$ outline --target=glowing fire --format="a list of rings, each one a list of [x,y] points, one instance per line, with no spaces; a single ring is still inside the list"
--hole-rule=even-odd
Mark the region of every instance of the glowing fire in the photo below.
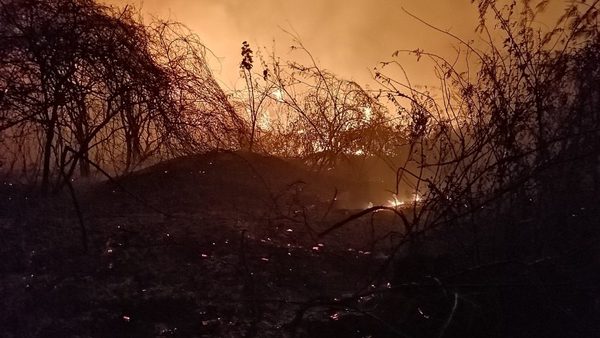
[[[412,199],[410,201],[406,201],[400,200],[398,199],[397,195],[394,194],[392,199],[388,201],[387,206],[395,208],[404,206],[407,203],[414,203],[418,204],[422,202],[422,197],[418,194],[416,193],[412,195]]]
[[[280,102],[284,102],[284,91],[280,88],[276,88],[272,93],[272,94],[276,101]]]
[[[265,130],[270,129],[271,125],[271,121],[270,114],[268,111],[264,111],[266,112],[262,113],[259,119],[258,123],[260,127],[260,128]]]
[[[372,116],[372,111],[371,107],[365,106],[367,107],[363,107],[362,109],[364,120],[368,122],[371,120]]]
[[[394,194],[392,200],[388,200],[388,206],[396,208],[404,205],[406,203],[403,201],[399,200],[395,194]]]

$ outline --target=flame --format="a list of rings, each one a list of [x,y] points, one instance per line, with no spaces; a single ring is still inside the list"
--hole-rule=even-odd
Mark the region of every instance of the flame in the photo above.
[[[314,152],[322,152],[326,150],[324,146],[318,141],[313,141],[312,144],[312,148]]]
[[[276,88],[272,93],[273,96],[277,102],[284,102],[284,91],[280,88]]]
[[[258,122],[261,129],[266,130],[270,129],[271,125],[271,121],[270,114],[268,111],[265,111],[260,117]]]
[[[394,194],[392,200],[388,200],[388,206],[396,208],[404,205],[405,203],[405,202],[398,199],[397,197],[398,196]]]
[[[369,121],[371,120],[372,116],[372,111],[371,107],[367,106],[362,108],[363,116],[364,120],[368,122]]]

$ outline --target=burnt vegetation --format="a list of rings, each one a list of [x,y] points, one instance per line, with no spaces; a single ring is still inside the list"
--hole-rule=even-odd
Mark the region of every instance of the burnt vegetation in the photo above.
[[[406,11],[406,15],[456,42],[456,58],[447,59],[422,49],[396,51],[372,70],[377,86],[365,87],[322,68],[300,39],[290,33],[295,59],[283,59],[275,53],[241,43],[240,74],[245,87],[224,91],[210,71],[210,53],[199,38],[178,22],[155,20],[147,23],[134,7],[112,8],[91,0],[0,0],[0,318],[0,335],[8,337],[284,337],[579,337],[600,335],[600,296],[600,39],[598,23],[599,1],[565,2],[565,10],[552,28],[538,23],[550,1],[473,1],[479,10],[478,41],[466,41]],[[411,85],[399,60],[405,54],[433,67],[440,83],[435,92]]]

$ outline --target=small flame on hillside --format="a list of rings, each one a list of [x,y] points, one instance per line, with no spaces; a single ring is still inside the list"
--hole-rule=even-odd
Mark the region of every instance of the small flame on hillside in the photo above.
[[[394,193],[393,198],[394,199],[388,200],[388,206],[396,208],[399,207],[403,206],[405,203],[405,202],[398,199],[396,193],[395,195]]]
[[[387,201],[387,206],[395,208],[401,207],[409,203],[412,204],[417,204],[422,203],[423,199],[419,194],[415,193],[410,200],[410,201],[406,200],[402,200],[398,199],[397,195],[393,194],[392,199]]]

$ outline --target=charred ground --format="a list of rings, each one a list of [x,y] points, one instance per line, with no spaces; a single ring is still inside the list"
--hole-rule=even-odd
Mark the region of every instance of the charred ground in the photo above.
[[[344,225],[339,231],[320,239],[317,234],[357,211],[337,208],[332,200],[335,178],[318,176],[284,160],[245,153],[213,152],[168,161],[119,179],[78,186],[78,197],[89,238],[89,253],[82,254],[80,223],[68,193],[49,200],[33,198],[27,187],[5,182],[2,193],[2,300],[1,324],[6,336],[120,336],[127,337],[168,336],[247,336],[364,337],[435,336],[443,329],[446,336],[526,335],[573,336],[596,333],[597,295],[597,255],[592,246],[527,264],[509,260],[467,269],[461,254],[444,249],[452,246],[447,233],[427,236],[419,255],[407,255],[407,250],[395,251],[402,238],[402,225],[393,213],[383,211]],[[580,211],[579,218],[594,218],[596,209]],[[467,236],[456,230],[454,236]]]

